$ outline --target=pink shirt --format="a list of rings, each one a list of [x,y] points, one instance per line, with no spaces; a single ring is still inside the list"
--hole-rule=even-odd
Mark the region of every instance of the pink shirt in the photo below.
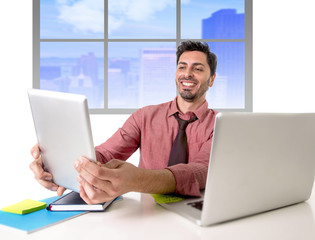
[[[140,146],[140,160],[139,167],[147,169],[169,169],[174,175],[176,182],[176,192],[183,195],[200,196],[200,190],[205,188],[214,124],[217,112],[208,108],[208,104],[206,100],[195,112],[188,112],[185,114],[180,113],[177,107],[177,97],[173,101],[158,105],[144,107],[132,114],[120,129],[110,138],[104,143],[95,148],[98,162],[105,163],[112,159],[127,160]],[[172,114],[179,112],[179,117],[185,121],[195,114],[199,119],[189,124],[186,129],[188,154],[188,164],[178,164],[167,168],[171,148],[179,129],[178,122]]]

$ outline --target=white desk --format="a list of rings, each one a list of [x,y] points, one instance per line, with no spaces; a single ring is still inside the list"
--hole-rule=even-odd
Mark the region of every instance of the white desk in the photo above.
[[[310,239],[315,240],[315,222],[314,218],[315,208],[315,196],[306,202],[277,210],[209,227],[200,227],[180,216],[163,208],[155,203],[152,197],[147,194],[129,193],[125,195],[123,200],[115,203],[103,213],[90,213],[44,229],[27,235],[19,232],[4,230],[0,229],[0,238],[4,240],[19,239],[36,239],[40,240],[53,239],[85,239],[89,240],[102,239],[145,239],[149,240],[154,239],[221,239],[264,240],[301,239],[306,240]]]

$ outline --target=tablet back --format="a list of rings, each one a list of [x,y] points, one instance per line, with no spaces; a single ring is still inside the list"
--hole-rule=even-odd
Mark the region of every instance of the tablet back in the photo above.
[[[79,184],[76,178],[78,174],[72,165],[80,156],[84,156],[91,160],[96,160],[88,109],[87,100],[85,96],[81,95],[65,93],[34,89],[29,89],[28,94],[38,142],[41,152],[44,168],[53,175],[53,181],[59,185],[77,192],[79,191]]]

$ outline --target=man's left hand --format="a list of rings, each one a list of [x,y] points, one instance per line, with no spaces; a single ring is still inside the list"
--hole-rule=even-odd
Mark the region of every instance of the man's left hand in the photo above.
[[[77,178],[80,184],[80,196],[86,203],[90,204],[94,204],[111,200],[118,196],[130,191],[138,191],[142,182],[141,177],[145,170],[140,168],[138,168],[131,164],[120,160],[114,159],[103,165],[91,161],[84,157],[80,157],[74,164],[75,169],[77,170],[79,174]]]

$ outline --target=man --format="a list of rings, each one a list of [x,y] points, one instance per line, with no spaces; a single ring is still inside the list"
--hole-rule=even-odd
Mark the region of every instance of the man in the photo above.
[[[189,41],[181,43],[177,50],[177,59],[176,82],[178,95],[173,101],[154,106],[148,106],[140,109],[130,116],[123,126],[108,140],[95,148],[98,163],[96,164],[83,157],[79,158],[73,165],[79,174],[77,179],[80,184],[80,196],[89,204],[107,201],[127,192],[133,191],[147,193],[170,193],[174,192],[185,195],[200,196],[200,190],[205,187],[215,116],[217,112],[208,108],[206,93],[209,87],[212,87],[216,74],[217,60],[215,54],[211,53],[207,43]],[[36,179],[45,187],[52,190],[56,190],[60,197],[65,189],[51,182],[52,174],[43,171],[39,148],[36,144],[30,151],[35,159],[30,165]],[[179,130],[179,125],[182,120],[190,120],[185,130],[187,141],[187,163],[176,164],[176,160],[171,154],[173,142]],[[140,161],[138,168],[129,163],[125,162],[140,146]]]

